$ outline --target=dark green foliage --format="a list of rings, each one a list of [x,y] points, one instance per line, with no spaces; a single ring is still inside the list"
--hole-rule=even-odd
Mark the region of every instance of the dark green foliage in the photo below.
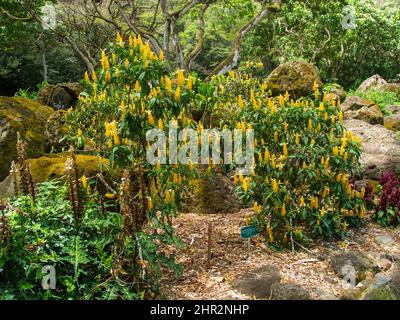
[[[169,269],[176,268],[173,258],[166,258],[156,253],[160,246],[153,242],[157,235],[137,233],[142,252],[142,257],[146,264],[146,275],[144,279],[140,278],[141,267],[135,260],[138,248],[134,235],[123,235],[123,218],[119,213],[113,212],[114,203],[106,204],[103,213],[99,199],[95,196],[87,196],[84,212],[84,217],[76,230],[70,203],[67,199],[67,187],[59,182],[50,182],[40,185],[37,200],[34,204],[29,197],[23,196],[12,200],[9,205],[2,207],[0,214],[0,300],[5,299],[143,299],[146,288],[153,291],[157,289],[157,279],[160,273],[160,265],[166,265]],[[43,290],[41,284],[43,276],[42,268],[47,265],[55,266],[57,279],[56,290]],[[7,216],[8,237],[4,236],[4,225],[1,218]],[[158,235],[159,243],[165,240]]]

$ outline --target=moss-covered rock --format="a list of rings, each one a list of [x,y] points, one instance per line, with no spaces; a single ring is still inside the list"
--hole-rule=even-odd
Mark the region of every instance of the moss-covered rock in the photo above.
[[[17,97],[0,97],[0,182],[9,174],[11,162],[16,158],[16,144],[17,132],[19,131],[21,135],[27,142],[27,157],[37,157],[45,154],[46,137],[44,133],[45,124],[47,120],[54,112],[51,108],[40,104],[34,101],[25,98]]]
[[[66,111],[62,110],[58,110],[51,115],[46,122],[45,128],[46,144],[46,151],[49,152],[53,151],[57,152],[61,151],[62,147],[67,145],[64,145],[60,142],[62,138],[64,138],[68,132],[68,128],[66,124]]]
[[[319,87],[322,87],[321,79],[318,71],[312,64],[302,61],[296,61],[285,63],[273,70],[266,80],[268,87],[272,92],[272,96],[277,96],[288,91],[292,98],[297,99],[304,96],[308,96],[312,94],[314,81],[316,81]]]
[[[361,120],[373,125],[379,124],[383,125],[384,121],[383,113],[382,112],[378,105],[373,105],[369,107],[362,107],[362,108],[355,111],[348,111],[344,113],[344,119],[348,120],[352,119],[356,119]]]
[[[82,86],[78,83],[62,83],[55,85],[50,84],[46,86],[39,92],[37,100],[40,103],[51,107],[55,109],[66,109],[70,107],[77,101],[80,94],[83,90]]]
[[[384,126],[388,129],[393,131],[397,131],[400,130],[400,114],[393,114],[395,115],[391,115],[384,118]]]
[[[27,161],[31,164],[31,170],[34,181],[37,183],[48,181],[51,179],[62,178],[65,174],[65,164],[69,155],[65,154],[66,155],[60,154],[62,155],[50,155],[42,157],[35,159],[31,159]],[[96,175],[100,170],[100,164],[104,165],[108,165],[108,160],[104,159],[100,160],[98,156],[84,155],[78,155],[76,156],[79,174],[80,176],[84,175],[88,177]]]
[[[230,213],[234,213],[238,211],[242,208],[242,203],[235,195],[233,189],[233,183],[228,178],[221,174],[218,174],[214,176],[209,176],[202,174],[200,178],[192,180],[190,183],[190,193],[188,197],[184,199],[183,211],[186,212],[203,214]]]

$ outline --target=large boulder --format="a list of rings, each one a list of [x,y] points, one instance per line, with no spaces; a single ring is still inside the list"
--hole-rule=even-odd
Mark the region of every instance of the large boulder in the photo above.
[[[69,154],[55,154],[53,155],[49,155],[35,159],[28,160],[31,166],[31,170],[33,178],[33,180],[37,183],[48,181],[51,179],[61,178],[65,176],[65,164],[68,158],[70,157]],[[100,159],[99,157],[91,155],[77,155],[76,157],[79,176],[86,175],[84,176],[90,177],[96,175],[100,170],[100,164],[104,165],[108,164],[108,160],[104,159]]]
[[[271,295],[271,289],[274,284],[280,282],[281,278],[280,274],[278,270],[275,266],[271,265],[266,265],[253,270],[237,279],[232,282],[232,287],[236,290],[246,295],[260,299],[266,298],[267,300]]]
[[[31,159],[27,160],[31,167],[32,176],[35,183],[40,183],[48,181],[52,179],[61,179],[65,178],[65,164],[69,155],[67,154],[51,154],[35,159]],[[78,171],[79,176],[94,177],[100,170],[100,164],[104,166],[108,164],[108,160],[104,159],[99,160],[99,157],[90,155],[76,155]],[[0,184],[0,199],[15,195],[14,188],[15,180],[14,175],[10,173]],[[110,177],[106,176],[107,180],[110,180]]]
[[[364,99],[360,97],[356,96],[348,96],[344,102],[342,103],[341,108],[344,113],[351,111],[357,111],[361,109],[362,108],[366,108],[370,107],[374,105],[374,102],[370,100]]]
[[[292,98],[296,99],[313,94],[313,85],[315,81],[319,87],[322,87],[322,82],[318,70],[312,64],[302,61],[287,62],[279,66],[270,74],[266,80],[268,87],[272,92],[272,96],[277,96],[288,91]]]
[[[344,121],[344,126],[349,130],[356,134],[362,140],[362,149],[361,162],[363,174],[366,179],[378,180],[383,172],[390,171],[400,174],[400,142],[396,137],[396,133],[387,129],[381,125],[372,125],[360,120],[353,119]]]
[[[387,84],[387,81],[381,77],[377,74],[375,75],[374,75],[362,82],[360,86],[358,87],[357,91],[364,92],[371,90],[375,90],[379,88],[381,86]]]
[[[37,100],[40,103],[51,107],[55,109],[67,109],[72,106],[74,102],[78,100],[80,94],[83,90],[82,86],[78,83],[59,83],[61,84],[52,85],[50,84],[46,86],[39,92]]]
[[[16,146],[17,132],[20,132],[21,136],[27,141],[27,157],[37,157],[43,155],[45,151],[46,142],[46,138],[44,134],[44,129],[47,119],[54,113],[53,109],[26,98],[14,97],[0,97],[0,182],[9,174],[11,162],[16,159]]]

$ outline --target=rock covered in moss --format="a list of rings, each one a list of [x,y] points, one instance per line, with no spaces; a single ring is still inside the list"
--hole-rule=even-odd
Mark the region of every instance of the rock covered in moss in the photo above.
[[[203,172],[201,176],[197,179],[192,180],[190,183],[190,193],[184,200],[183,212],[186,212],[203,214],[207,213],[211,214],[222,213],[234,213],[238,211],[242,208],[242,203],[235,195],[233,189],[233,183],[226,177],[221,174],[217,174],[214,176],[208,176]]]
[[[67,109],[72,106],[74,102],[78,100],[80,94],[83,90],[82,86],[78,83],[59,83],[61,84],[52,85],[50,84],[46,86],[39,92],[37,100],[40,103],[51,107],[55,109]]]
[[[46,137],[44,133],[45,124],[47,120],[54,112],[51,108],[40,104],[34,101],[25,98],[17,97],[0,97],[0,182],[9,174],[11,162],[16,159],[16,146],[17,132],[19,131],[22,137],[27,143],[27,157],[37,157],[45,154]]]
[[[393,131],[399,131],[400,129],[400,114],[393,114],[389,116],[386,116],[384,119],[384,124],[385,128],[386,128]]]
[[[51,150],[61,151],[62,146],[61,141],[65,136],[68,132],[68,128],[66,124],[66,111],[62,110],[58,110],[51,115],[46,122],[45,129],[45,134],[47,142],[46,143],[46,151],[50,152]]]
[[[354,111],[347,111],[344,115],[344,119],[348,120],[349,119],[356,119],[361,120],[373,125],[378,124],[383,125],[384,121],[384,119],[383,114],[378,105],[373,105],[369,107],[362,107],[361,109]]]
[[[266,80],[268,87],[272,92],[272,96],[277,96],[288,91],[292,98],[297,99],[304,96],[308,96],[313,94],[313,89],[314,81],[319,85],[317,86],[322,87],[322,82],[318,70],[312,64],[302,61],[287,62],[279,66],[270,74]]]
[[[65,164],[69,155],[67,154],[61,154],[59,155],[50,155],[42,157],[35,159],[31,159],[27,161],[31,164],[31,170],[34,181],[37,183],[48,181],[51,179],[62,178],[65,174]],[[108,165],[108,160],[104,159],[100,159],[99,157],[90,155],[76,155],[78,170],[80,176],[84,175],[88,177],[95,176],[100,170],[100,164],[104,165]]]

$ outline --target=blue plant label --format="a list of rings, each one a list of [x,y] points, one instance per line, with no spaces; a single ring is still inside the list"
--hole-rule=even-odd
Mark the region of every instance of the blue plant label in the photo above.
[[[249,238],[257,236],[257,228],[254,226],[245,226],[240,229],[240,236],[243,238]]]

